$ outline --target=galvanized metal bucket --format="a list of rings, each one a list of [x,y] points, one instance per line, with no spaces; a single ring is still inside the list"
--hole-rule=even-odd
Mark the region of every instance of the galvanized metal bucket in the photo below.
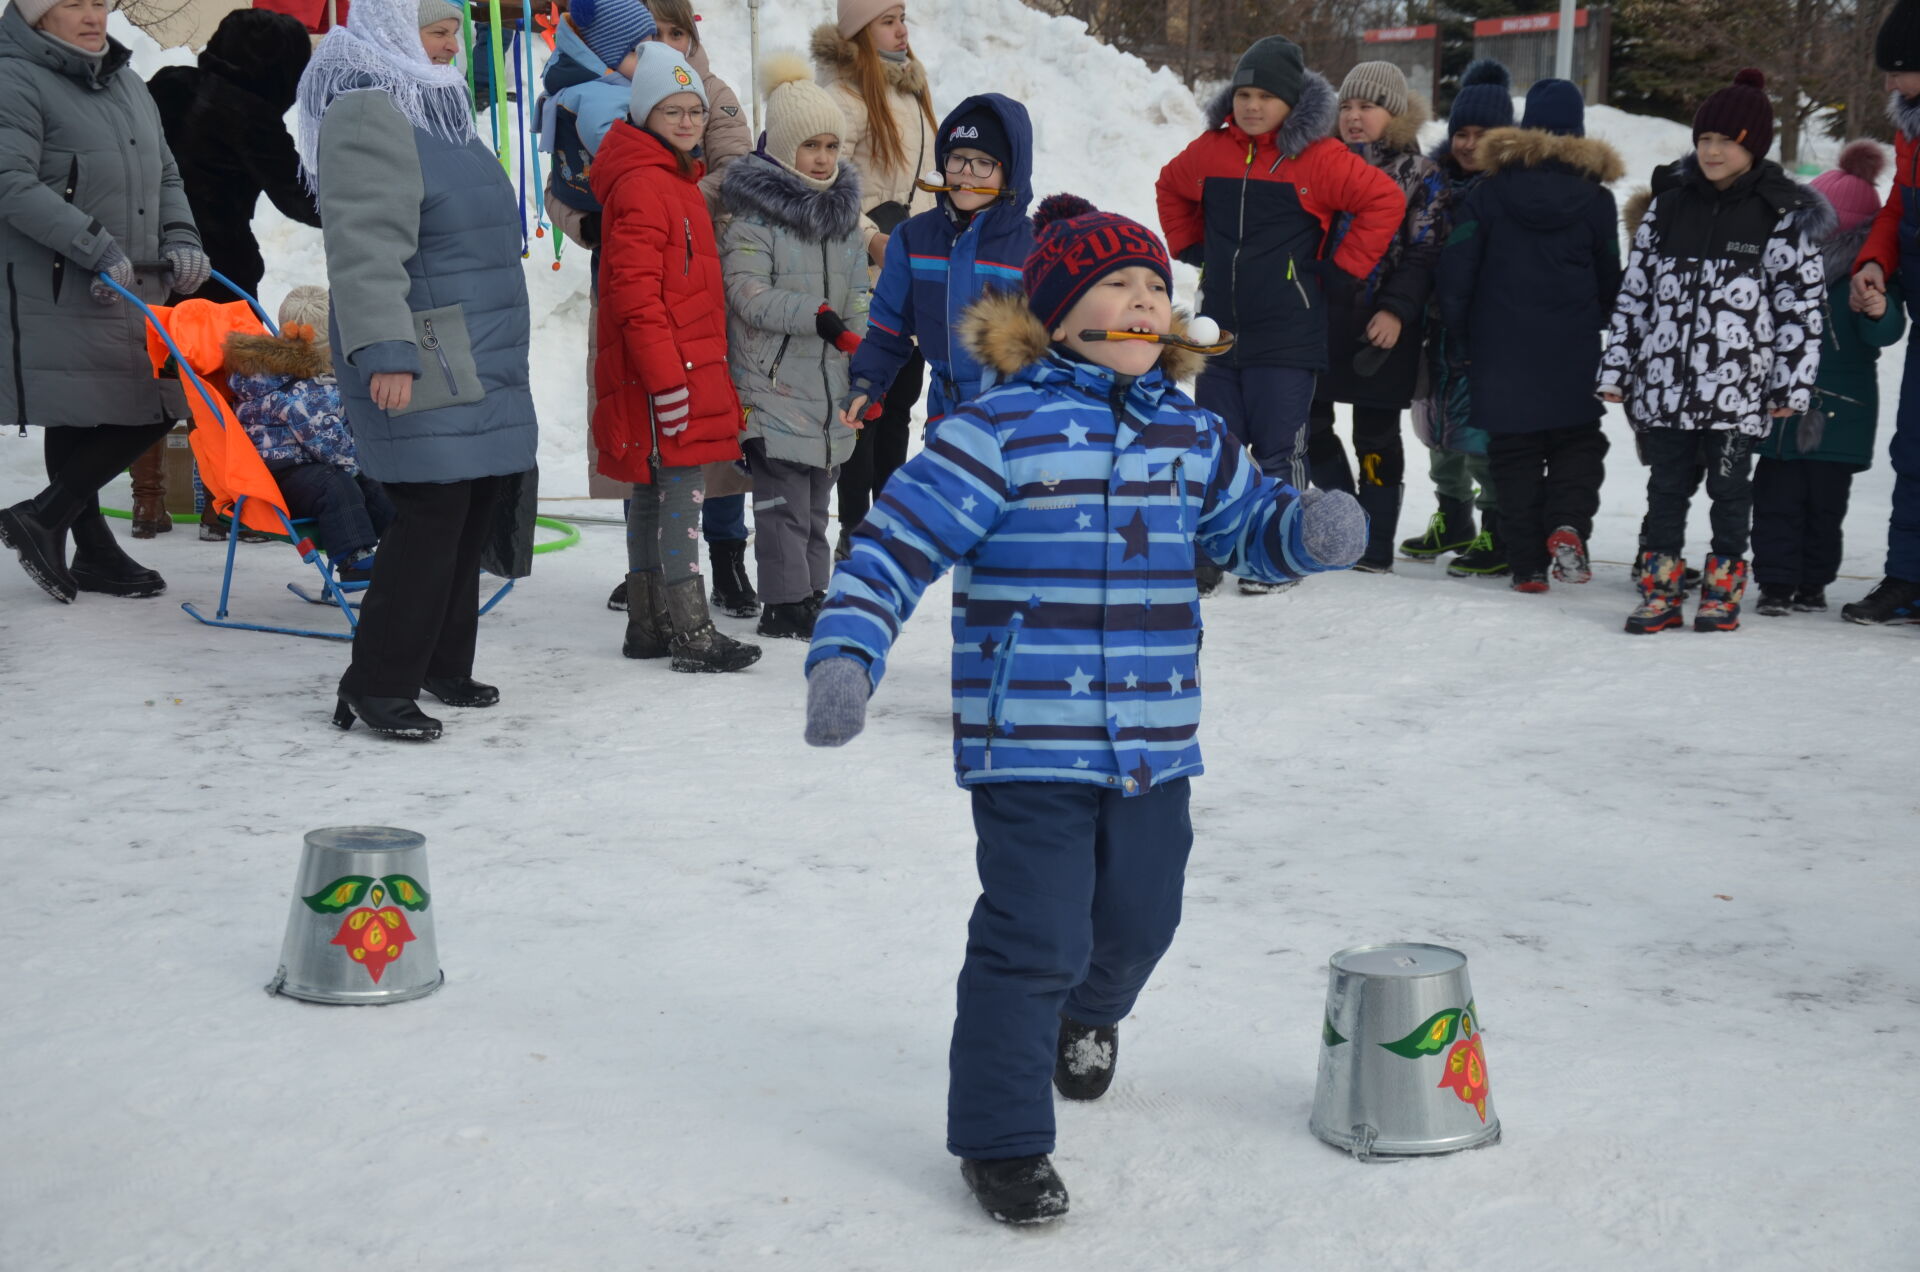
[[[378,825],[319,828],[306,834],[278,970],[266,991],[311,1002],[348,1005],[387,1004],[421,997],[438,989],[445,979],[438,960],[423,834]]]
[[[1362,1159],[1441,1154],[1497,1143],[1502,1131],[1492,1104],[1479,1016],[1468,978],[1465,954],[1431,944],[1399,943],[1353,947],[1334,954],[1329,961],[1329,984],[1310,1130],[1319,1138]]]

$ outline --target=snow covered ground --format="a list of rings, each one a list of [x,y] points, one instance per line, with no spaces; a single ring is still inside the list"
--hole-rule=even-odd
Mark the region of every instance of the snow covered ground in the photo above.
[[[1006,1232],[977,1214],[940,1142],[952,987],[973,894],[967,802],[949,774],[943,589],[908,629],[863,739],[839,752],[801,746],[802,645],[776,641],[748,674],[694,678],[623,660],[603,596],[624,567],[619,530],[591,524],[483,622],[479,671],[505,694],[493,711],[450,712],[444,741],[412,748],[326,725],[344,646],[204,628],[174,606],[215,596],[221,552],[183,529],[135,548],[172,583],[165,599],[52,605],[0,560],[0,692],[17,746],[0,802],[0,951],[12,994],[0,1024],[0,1269],[180,1269],[1167,1269],[1884,1269],[1914,1267],[1913,1146],[1920,1130],[1913,697],[1920,633],[1852,628],[1833,615],[1750,620],[1736,636],[1621,636],[1643,482],[1618,416],[1592,584],[1533,598],[1404,562],[1393,577],[1324,576],[1285,596],[1208,601],[1206,775],[1195,782],[1196,844],[1182,935],[1129,1022],[1117,1087],[1099,1104],[1061,1108],[1059,1164],[1075,1206],[1051,1231]],[[1504,1143],[1456,1158],[1363,1167],[1307,1135],[1328,953],[1394,938],[1440,941],[1470,954]],[[428,835],[445,990],[390,1009],[327,1009],[267,997],[304,830],[352,821],[408,826]],[[1188,102],[1091,156],[1057,124],[1075,93],[1147,109],[1145,72],[1008,0],[974,0],[965,36],[919,25],[937,68],[997,49],[1045,100],[1042,159],[1101,201],[1146,214],[1152,172],[1197,121]],[[530,269],[542,332],[543,464],[553,494],[582,488],[575,365],[583,306],[573,255],[562,272]],[[1885,457],[1858,482],[1839,602],[1864,594],[1882,553],[1890,483]],[[283,545],[244,548],[238,602],[262,617],[326,622],[283,590],[297,564]],[[1596,111],[1637,170],[1685,145],[1684,129]],[[268,234],[278,290],[317,275],[311,233],[276,223]],[[38,439],[0,438],[0,488],[16,499],[38,485]],[[1416,461],[1404,521],[1410,533],[1431,500]]]

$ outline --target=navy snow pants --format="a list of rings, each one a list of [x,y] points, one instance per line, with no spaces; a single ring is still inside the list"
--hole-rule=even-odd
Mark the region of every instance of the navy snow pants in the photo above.
[[[1062,1014],[1086,1025],[1106,1026],[1124,1019],[1170,943],[1180,918],[1185,866],[1192,843],[1188,779],[1162,781],[1140,796],[1126,797],[1117,790],[1069,782],[1011,782],[972,788],[981,894],[970,919],[966,958],[957,984],[957,1013],[950,1054],[948,1149],[959,1158],[992,1159],[1050,1153],[1056,1144],[1051,1082]]]
[[[1199,406],[1220,416],[1230,434],[1243,445],[1249,447],[1262,474],[1285,481],[1304,492],[1308,487],[1307,454],[1308,433],[1316,376],[1312,371],[1281,367],[1232,367],[1216,360],[1208,365],[1195,382],[1195,401]]]
[[[1885,574],[1906,581],[1920,581],[1920,340],[1909,339],[1899,400],[1896,428],[1888,449],[1895,474]],[[1906,293],[1910,324],[1920,321],[1920,281],[1920,255],[1910,248],[1902,257],[1901,281]],[[1902,228],[1903,242],[1914,243],[1914,216],[1911,210]]]

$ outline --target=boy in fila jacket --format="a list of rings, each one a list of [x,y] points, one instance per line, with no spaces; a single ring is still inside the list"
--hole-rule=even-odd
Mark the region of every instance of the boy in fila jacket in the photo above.
[[[1203,269],[1199,310],[1238,338],[1231,352],[1209,363],[1194,392],[1199,405],[1222,416],[1233,437],[1250,447],[1261,471],[1304,488],[1306,435],[1316,376],[1328,367],[1327,299],[1331,289],[1356,290],[1389,247],[1406,211],[1406,197],[1393,179],[1332,136],[1338,105],[1334,90],[1321,75],[1306,70],[1299,47],[1279,35],[1258,40],[1241,58],[1231,82],[1212,106],[1209,129],[1164,167],[1156,185],[1161,226],[1174,255]],[[1334,218],[1345,212],[1352,220],[1331,256],[1323,257]]]
[[[889,237],[882,267],[872,293],[868,330],[850,367],[851,393],[842,419],[853,427],[869,402],[880,403],[917,344],[933,376],[927,404],[929,430],[954,409],[983,390],[983,370],[954,332],[965,309],[988,290],[1017,291],[1032,237],[1030,224],[1032,133],[1028,113],[1018,101],[991,92],[966,99],[941,122],[934,158],[947,187],[999,188],[995,197],[953,188],[939,194],[937,206],[906,221]]]
[[[1118,1028],[1174,936],[1189,845],[1188,778],[1202,771],[1198,744],[1200,611],[1191,568],[1197,546],[1234,570],[1277,582],[1352,564],[1365,545],[1365,517],[1348,494],[1298,491],[1255,471],[1212,414],[1196,408],[1174,382],[1195,371],[1195,355],[1148,340],[1085,340],[1083,333],[1177,331],[1167,254],[1150,230],[1062,194],[1044,202],[1036,219],[1039,241],[1024,270],[1025,297],[986,296],[969,312],[961,338],[1004,382],[958,409],[891,481],[834,576],[808,659],[808,743],[838,747],[856,736],[901,627],[938,576],[953,568],[952,673],[956,775],[972,793],[983,894],[972,917],[950,1059],[948,1146],[982,1206],[998,1220],[1031,1224],[1064,1215],[1068,1197],[1047,1156],[1056,1144],[1049,1077],[1066,1098],[1097,1099],[1112,1080]]]

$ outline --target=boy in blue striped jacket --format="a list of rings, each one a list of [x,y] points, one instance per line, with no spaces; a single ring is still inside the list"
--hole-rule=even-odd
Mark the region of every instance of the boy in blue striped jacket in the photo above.
[[[989,295],[968,311],[961,335],[1004,383],[957,409],[889,484],[835,575],[808,656],[808,743],[841,746],[857,734],[895,638],[929,585],[953,568],[953,710],[957,779],[972,792],[982,893],[971,920],[950,1059],[948,1144],[975,1196],[996,1220],[1039,1223],[1066,1213],[1067,1195],[1048,1158],[1055,1141],[1049,1076],[1066,1098],[1096,1099],[1111,1081],[1121,1021],[1174,936],[1191,837],[1187,779],[1202,770],[1198,745],[1200,612],[1192,565],[1196,547],[1233,572],[1276,583],[1351,564],[1365,547],[1365,518],[1351,495],[1297,490],[1258,471],[1215,416],[1199,409],[1174,383],[1197,370],[1197,354],[1156,338],[1176,330],[1166,249],[1149,229],[1059,194],[1041,204],[1021,296]]]

